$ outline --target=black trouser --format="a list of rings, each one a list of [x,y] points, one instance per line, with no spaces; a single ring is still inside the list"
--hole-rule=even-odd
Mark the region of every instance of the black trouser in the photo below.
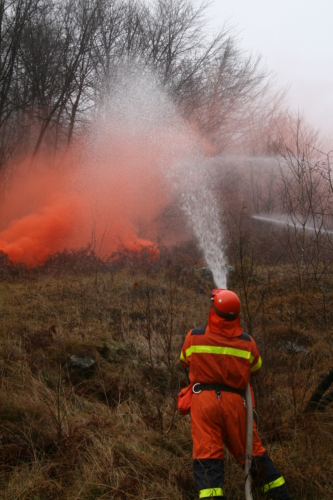
[[[266,494],[266,499],[279,500],[290,500],[291,498],[287,491],[287,487],[281,474],[275,467],[267,452],[260,456],[253,457],[250,471],[254,482],[254,486],[258,485],[262,493]]]
[[[280,473],[275,467],[267,452],[260,456],[253,457],[250,471],[255,485],[257,484],[265,495],[267,499],[278,500],[291,500],[290,496],[287,492],[287,487]],[[212,498],[215,500],[221,500],[226,498],[223,495],[222,488],[224,481],[224,461],[220,459],[198,459],[193,461],[194,478],[197,490],[200,492],[200,498]]]

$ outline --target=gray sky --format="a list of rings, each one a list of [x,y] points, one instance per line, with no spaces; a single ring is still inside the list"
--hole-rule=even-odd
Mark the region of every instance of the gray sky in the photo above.
[[[255,54],[261,54],[268,69],[276,72],[278,85],[289,88],[287,102],[293,109],[303,111],[311,124],[320,129],[327,135],[333,137],[333,0],[214,0],[212,4],[207,11],[207,17],[214,32],[225,23],[234,27],[241,47]]]

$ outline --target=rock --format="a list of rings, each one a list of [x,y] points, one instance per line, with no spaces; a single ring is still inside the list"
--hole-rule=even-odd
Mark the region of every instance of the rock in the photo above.
[[[292,351],[296,353],[296,354],[303,353],[305,354],[308,353],[308,349],[304,346],[300,345],[298,345],[289,341],[287,341],[284,350],[291,352],[289,351]]]
[[[70,361],[69,365],[72,367],[77,368],[84,370],[90,369],[91,368],[95,365],[95,361],[89,356],[84,356],[86,357],[81,358],[75,355],[70,356]]]
[[[202,267],[194,270],[203,278],[208,280],[213,281],[213,276],[212,272],[209,267]]]
[[[208,267],[204,267],[195,269],[196,272],[203,278],[208,280],[213,281],[213,275],[211,269],[207,266]],[[236,272],[233,266],[227,266],[227,268],[228,274]]]

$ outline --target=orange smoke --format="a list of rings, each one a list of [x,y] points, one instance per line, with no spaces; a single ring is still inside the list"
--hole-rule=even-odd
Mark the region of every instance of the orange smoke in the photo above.
[[[101,258],[109,255],[120,246],[134,250],[154,244],[147,236],[147,228],[168,200],[168,190],[164,172],[188,148],[187,139],[171,131],[160,130],[152,134],[142,130],[134,134],[118,127],[94,141],[89,138],[77,145],[61,160],[46,156],[31,164],[31,160],[24,160],[12,167],[13,174],[6,194],[0,203],[0,249],[15,263],[23,262],[30,266],[41,264],[52,254],[67,249],[76,249],[91,246]]]
[[[44,207],[39,211],[22,217],[18,219],[13,220],[7,228],[0,233],[0,249],[7,254],[13,262],[23,262],[31,266],[44,261],[50,254],[63,249],[71,235],[73,228],[72,222],[68,216],[70,214],[71,208],[77,201],[74,194],[72,199],[65,200],[60,194],[57,198],[50,202],[49,206]]]

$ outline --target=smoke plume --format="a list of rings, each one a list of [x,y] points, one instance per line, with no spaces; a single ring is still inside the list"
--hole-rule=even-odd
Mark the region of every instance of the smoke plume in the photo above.
[[[114,86],[112,97],[105,99],[87,132],[80,137],[67,153],[59,157],[46,154],[33,162],[28,157],[12,166],[12,175],[1,206],[2,218],[2,229],[0,233],[0,250],[6,253],[14,263],[23,262],[30,266],[41,264],[52,254],[67,249],[75,249],[90,246],[103,258],[109,255],[120,246],[137,249],[156,243],[145,236],[141,228],[149,226],[167,204],[176,203],[184,210],[190,227],[196,236],[219,285],[225,287],[225,265],[222,249],[222,236],[218,221],[218,210],[214,208],[216,204],[209,189],[209,169],[205,157],[210,146],[200,138],[199,134],[181,119],[174,106],[151,74],[143,75],[127,68],[119,77]]]

